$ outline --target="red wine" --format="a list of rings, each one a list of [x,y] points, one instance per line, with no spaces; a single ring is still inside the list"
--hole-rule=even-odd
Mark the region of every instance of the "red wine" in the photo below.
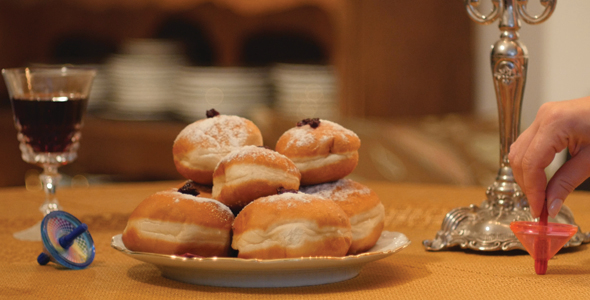
[[[13,111],[17,130],[21,133],[25,143],[29,145],[35,153],[50,152],[64,152],[68,151],[70,146],[79,139],[79,133],[82,123],[82,118],[87,106],[87,98],[60,96],[43,95],[34,97],[30,96],[21,97],[21,98],[16,97],[12,99]]]

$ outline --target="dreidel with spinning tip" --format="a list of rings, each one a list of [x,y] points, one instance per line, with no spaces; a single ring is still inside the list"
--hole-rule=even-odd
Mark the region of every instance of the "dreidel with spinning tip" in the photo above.
[[[545,201],[543,207],[540,218],[538,222],[522,221],[511,222],[510,227],[513,232],[518,239],[535,261],[535,272],[539,275],[544,275],[547,270],[548,260],[552,258],[578,231],[578,227],[574,225],[558,223],[548,223],[548,218],[547,201]]]
[[[72,215],[63,211],[53,211],[45,216],[41,224],[41,234],[44,247],[44,251],[38,256],[37,260],[40,265],[45,265],[51,261],[71,269],[81,269],[85,268],[92,263],[95,255],[95,250],[94,243],[88,229],[87,225],[82,223]]]

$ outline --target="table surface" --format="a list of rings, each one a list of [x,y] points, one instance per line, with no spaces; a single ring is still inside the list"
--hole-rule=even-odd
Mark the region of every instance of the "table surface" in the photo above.
[[[473,204],[479,205],[485,197],[485,187],[464,187],[437,185],[396,184],[379,182],[363,182],[379,195],[386,208],[385,230],[403,232],[412,242],[409,247],[384,259],[367,264],[357,277],[342,282],[315,286],[288,288],[223,288],[187,284],[163,278],[156,266],[127,257],[110,246],[112,236],[122,232],[131,211],[147,196],[158,191],[177,186],[181,182],[149,182],[145,183],[100,185],[80,188],[63,188],[58,193],[63,208],[88,224],[96,246],[95,261],[85,270],[68,270],[51,263],[46,266],[37,265],[36,258],[42,249],[41,242],[18,241],[12,237],[12,233],[26,228],[42,219],[37,210],[43,197],[41,191],[28,191],[23,187],[0,189],[0,238],[3,245],[0,249],[0,299],[27,298],[104,299],[177,298],[208,299],[264,299],[278,297],[297,299],[416,299],[433,298],[496,299],[503,298],[526,299],[535,297],[541,299],[590,299],[590,256],[586,245],[563,250],[550,260],[547,275],[535,276],[532,259],[526,252],[518,251],[486,253],[459,249],[436,252],[425,251],[422,245],[423,239],[433,239],[445,214],[453,208]],[[583,230],[590,230],[590,192],[575,192],[565,202],[574,213],[577,222]]]

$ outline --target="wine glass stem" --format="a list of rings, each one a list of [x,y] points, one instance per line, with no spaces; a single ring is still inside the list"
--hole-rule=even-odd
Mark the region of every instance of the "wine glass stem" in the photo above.
[[[62,176],[57,171],[59,165],[51,164],[43,164],[43,173],[39,175],[46,196],[45,201],[39,209],[45,215],[53,211],[59,210],[62,208],[59,204],[56,196],[56,192],[57,186]]]

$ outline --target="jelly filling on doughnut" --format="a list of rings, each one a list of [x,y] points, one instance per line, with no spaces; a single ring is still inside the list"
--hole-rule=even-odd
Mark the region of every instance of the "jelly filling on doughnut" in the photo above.
[[[180,255],[181,257],[192,258],[203,258],[203,256],[196,255],[191,253],[187,253]]]
[[[315,129],[320,125],[320,119],[318,118],[306,118],[308,119],[303,119],[303,120],[297,123],[297,127],[301,127],[307,125],[311,125],[309,126]]]
[[[194,195],[192,196],[197,196],[201,193],[197,190],[198,184],[191,180],[188,180],[180,189],[179,187],[178,192],[185,194]]]
[[[287,189],[283,187],[279,187],[278,189],[277,187],[277,194],[291,193],[293,193],[297,194],[298,192],[297,190],[291,189]]]
[[[220,115],[220,113],[214,109],[209,109],[211,110],[207,110],[206,113],[207,118],[212,118],[216,116]]]

